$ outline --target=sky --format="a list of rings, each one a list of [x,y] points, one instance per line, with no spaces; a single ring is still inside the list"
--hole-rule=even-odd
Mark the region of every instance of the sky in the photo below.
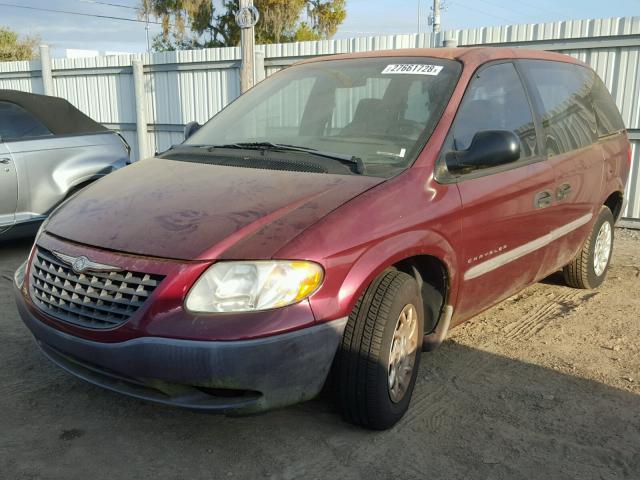
[[[53,56],[64,56],[64,49],[88,49],[101,51],[142,52],[147,49],[145,24],[137,22],[17,8],[16,5],[88,14],[138,19],[136,8],[140,0],[0,0],[0,26],[7,26],[24,35],[38,35],[44,43],[51,45]],[[443,30],[521,23],[535,23],[561,20],[626,16],[640,16],[640,0],[446,0],[441,22]],[[418,32],[419,25],[421,32],[430,31],[426,21],[433,0],[347,0],[347,18],[338,31],[336,38],[345,38],[355,36]],[[159,25],[153,23],[148,31],[151,38],[161,31]],[[114,4],[106,5],[96,3],[96,1]]]

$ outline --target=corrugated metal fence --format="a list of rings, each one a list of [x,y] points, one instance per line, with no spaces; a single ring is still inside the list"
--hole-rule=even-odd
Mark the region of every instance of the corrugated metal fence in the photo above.
[[[53,94],[67,99],[90,116],[109,127],[121,131],[132,146],[135,153],[139,151],[136,135],[136,122],[147,125],[146,145],[142,145],[143,155],[149,155],[181,141],[183,124],[194,119],[203,123],[239,95],[239,48],[225,48],[150,54],[51,60]],[[621,111],[633,144],[632,170],[627,195],[629,202],[623,216],[640,227],[640,17],[595,19],[446,31],[439,34],[396,35],[257,46],[259,53],[264,59],[264,69],[267,76],[305,57],[361,51],[440,46],[444,39],[456,40],[459,46],[486,45],[521,47],[558,51],[579,58],[592,66],[606,83]],[[45,93],[40,61],[0,62],[0,88]],[[137,101],[145,110],[137,116],[132,64],[135,59],[142,61],[144,74],[144,96]]]

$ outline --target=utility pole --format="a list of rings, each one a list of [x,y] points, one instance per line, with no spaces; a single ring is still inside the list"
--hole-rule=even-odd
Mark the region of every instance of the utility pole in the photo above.
[[[145,14],[145,26],[146,38],[147,48],[147,52],[150,52],[151,50],[150,42],[149,37],[149,15],[147,11]]]
[[[258,10],[253,5],[253,0],[239,0],[239,9],[236,15],[236,21],[241,30],[241,57],[240,80],[240,86],[241,94],[245,92],[253,86],[255,82],[254,60],[255,52],[255,37],[254,28],[259,18]]]
[[[441,1],[439,0],[433,0],[433,33],[439,33],[440,31],[440,21]]]

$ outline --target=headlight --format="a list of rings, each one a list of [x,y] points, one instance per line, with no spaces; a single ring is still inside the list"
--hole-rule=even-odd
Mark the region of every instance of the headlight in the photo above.
[[[297,303],[314,293],[322,283],[323,275],[323,268],[316,263],[304,261],[231,261],[217,263],[210,267],[198,280],[187,295],[186,307],[189,311],[206,313],[221,312],[242,312],[272,309]]]

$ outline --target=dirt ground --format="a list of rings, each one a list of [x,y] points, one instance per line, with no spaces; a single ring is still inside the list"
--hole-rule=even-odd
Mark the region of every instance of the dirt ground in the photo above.
[[[75,379],[49,363],[38,351],[14,306],[11,283],[12,273],[29,251],[29,240],[0,246],[0,479],[179,479],[260,478],[467,479],[640,479],[640,231],[618,230],[614,261],[606,283],[595,292],[567,289],[556,275],[527,289],[453,331],[440,349],[423,355],[419,379],[408,414],[392,431],[370,432],[343,423],[326,398],[252,417],[230,418],[151,405],[114,394]]]

